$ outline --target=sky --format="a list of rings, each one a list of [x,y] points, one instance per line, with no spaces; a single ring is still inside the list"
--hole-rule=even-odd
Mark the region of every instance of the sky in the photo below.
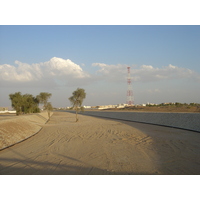
[[[69,98],[74,90],[78,88],[83,88],[87,94],[83,104],[93,106],[126,103],[127,97],[127,66],[131,67],[132,86],[134,99],[134,104],[151,103],[174,102],[190,103],[193,102],[200,103],[200,69],[199,65],[200,61],[200,26],[160,25],[87,25],[66,25],[12,26],[8,26],[0,25],[0,102],[1,106],[10,106],[9,94],[17,92],[26,93],[36,95],[42,92],[47,92],[52,93],[51,102],[54,107],[63,107],[70,106]]]

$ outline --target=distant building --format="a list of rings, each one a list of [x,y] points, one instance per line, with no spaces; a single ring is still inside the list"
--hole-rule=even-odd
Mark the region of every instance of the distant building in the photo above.
[[[82,106],[86,109],[90,109],[92,107],[90,106]]]
[[[170,102],[168,103],[161,103],[161,105],[174,105],[176,103]]]
[[[102,106],[97,106],[98,109],[103,109],[116,108],[116,105],[100,105]]]
[[[0,113],[16,113],[16,111],[15,110],[11,111],[8,110],[8,107],[0,107]]]
[[[8,107],[0,107],[0,111],[8,111]]]
[[[151,103],[148,102],[146,105],[148,105],[155,106],[159,104]]]
[[[129,104],[117,104],[116,108],[123,108],[127,106]]]

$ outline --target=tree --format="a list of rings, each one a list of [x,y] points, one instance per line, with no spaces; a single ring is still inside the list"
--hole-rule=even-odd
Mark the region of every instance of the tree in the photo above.
[[[40,112],[39,108],[38,107],[39,102],[38,102],[37,98],[33,97],[33,95],[29,94],[25,94],[24,96],[23,94],[22,102],[23,100],[22,111],[23,113],[28,114],[26,113],[31,113]]]
[[[47,102],[46,107],[45,105],[45,110],[47,110],[49,119],[50,119],[50,113],[53,109],[53,108],[50,102]]]
[[[43,105],[44,110],[47,104],[48,99],[53,95],[50,93],[45,92],[41,92],[39,95],[38,94],[36,98],[38,99],[39,103],[43,104]]]
[[[23,99],[23,95],[22,97],[21,92],[17,92],[13,94],[9,94],[9,99],[11,100],[11,104],[14,109],[16,110],[16,115],[20,115],[22,113]]]
[[[25,114],[29,113],[33,113],[40,112],[38,105],[39,102],[38,102],[37,98],[33,97],[33,95],[29,94],[25,94],[23,95],[19,92],[15,92],[17,93],[11,94],[9,95],[12,105],[12,107],[16,110],[16,114],[19,115],[23,113]]]
[[[69,99],[70,103],[71,101],[72,107],[73,108],[75,108],[76,112],[76,122],[78,122],[78,110],[81,109],[83,111],[82,103],[85,98],[86,98],[86,94],[84,89],[78,88],[77,89],[77,90],[73,92],[71,97]]]

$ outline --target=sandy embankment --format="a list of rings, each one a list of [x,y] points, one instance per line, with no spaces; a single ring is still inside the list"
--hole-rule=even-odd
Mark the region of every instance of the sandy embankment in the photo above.
[[[70,113],[62,112],[55,112],[48,123],[44,125],[43,129],[39,133],[27,140],[8,149],[0,151],[0,174],[92,174],[200,174],[200,134],[194,132],[183,130],[130,122],[116,121],[96,118],[87,116],[79,115],[79,122],[75,123],[75,115]]]
[[[42,113],[32,114],[29,115],[13,116],[9,118],[6,115],[5,119],[1,118],[0,125],[0,150],[17,143],[22,141],[30,137],[38,132],[42,127],[42,125],[46,123],[48,119],[48,115],[46,111]]]

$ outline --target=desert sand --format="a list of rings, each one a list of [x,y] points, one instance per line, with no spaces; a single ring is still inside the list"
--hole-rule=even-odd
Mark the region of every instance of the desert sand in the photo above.
[[[34,136],[20,143],[6,149],[0,151],[0,174],[31,174],[36,175],[45,174],[49,175],[53,174],[64,175],[129,175],[157,175],[164,174],[168,175],[173,174],[177,175],[182,174],[200,174],[200,133],[178,129],[164,127],[131,122],[126,122],[118,120],[111,120],[80,115],[78,124],[75,121],[75,114],[64,112],[55,112],[48,123],[43,125],[43,128]]]
[[[29,114],[17,116],[12,114],[10,115],[0,115],[0,150],[1,150],[15,144],[33,136],[35,134],[40,130],[41,130],[42,125],[46,123],[49,119],[48,114],[47,112],[43,112],[41,113]]]

